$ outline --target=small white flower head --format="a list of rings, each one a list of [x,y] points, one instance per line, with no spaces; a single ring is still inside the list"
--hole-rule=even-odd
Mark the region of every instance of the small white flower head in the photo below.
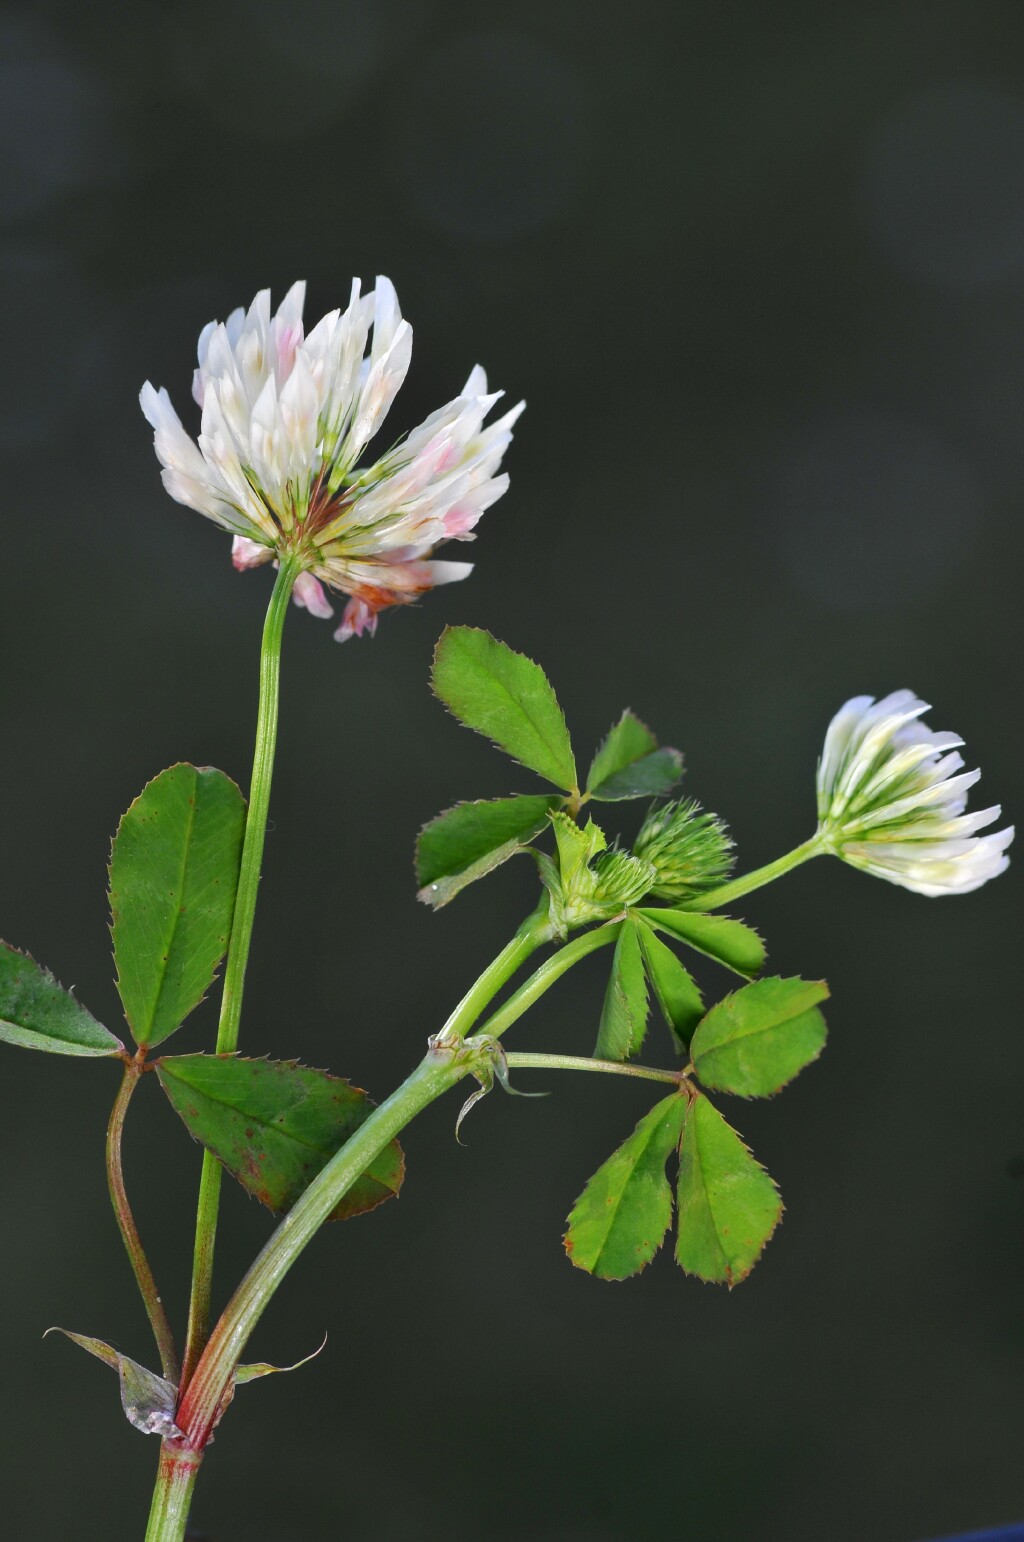
[[[269,291],[260,291],[247,312],[238,308],[225,323],[209,323],[200,334],[192,392],[203,416],[197,442],[186,432],[165,391],[146,383],[139,399],[153,430],[165,486],[174,499],[202,513],[233,535],[232,559],[239,571],[297,553],[307,565],[293,591],[295,602],[320,618],[333,615],[323,584],[350,596],[336,638],[375,632],[378,611],[469,575],[471,563],[433,560],[433,549],[444,540],[472,540],[478,518],[507,490],[508,476],[497,473],[523,402],[485,428],[484,419],[503,393],[488,393],[485,371],[475,366],[462,392],[374,463],[361,469],[359,459],[386,416],[410,365],[412,335],[389,279],[378,278],[375,290],[364,296],[354,279],[348,307],[325,315],[307,335],[303,328],[304,283],[295,284],[272,317]]]
[[[817,773],[818,837],[821,847],[857,867],[922,894],[931,896],[969,892],[1005,870],[1009,861],[1005,851],[1013,838],[1013,827],[982,835],[977,834],[1000,817],[999,805],[966,814],[967,791],[979,780],[980,771],[963,772],[964,761],[956,749],[964,742],[952,732],[933,732],[919,719],[930,708],[906,689],[879,700],[864,695],[847,701],[830,723]]]

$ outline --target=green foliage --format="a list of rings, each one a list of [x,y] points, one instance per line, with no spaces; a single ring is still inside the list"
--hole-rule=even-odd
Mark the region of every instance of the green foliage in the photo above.
[[[703,1000],[695,981],[676,956],[645,922],[638,927],[639,940],[648,976],[660,1008],[680,1053],[686,1052],[693,1029],[704,1014]]]
[[[782,1203],[773,1181],[705,1096],[697,1094],[688,1105],[682,1131],[678,1192],[678,1228],[676,1257],[683,1270],[706,1281],[734,1285],[746,1278],[781,1218]]]
[[[275,1212],[287,1210],[376,1105],[366,1094],[343,1079],[294,1063],[197,1054],[164,1058],[157,1062],[158,1077],[171,1103],[195,1138],[209,1149],[246,1190]],[[397,1194],[404,1175],[404,1160],[398,1141],[392,1141],[342,1199],[330,1219],[343,1219],[368,1211]]]
[[[757,973],[763,965],[765,958],[764,944],[756,932],[745,924],[730,918],[696,912],[656,908],[642,908],[639,914],[656,926],[741,975],[749,977]]]
[[[120,1054],[123,1047],[117,1038],[92,1017],[90,1013],[43,968],[27,955],[0,941],[0,1039],[18,1046],[67,1055],[86,1056],[107,1056]]]
[[[695,1069],[705,1086],[745,1096],[769,1096],[777,1091],[820,1054],[826,1040],[826,1024],[816,1004],[828,998],[828,989],[824,982],[808,982],[798,979],[767,978],[748,985],[713,1006],[692,1036],[691,1052]]]
[[[646,1030],[648,1011],[647,981],[638,933],[640,929],[634,917],[626,917],[615,945],[612,968],[604,1001],[597,1042],[594,1053],[596,1057],[623,1061],[638,1053],[642,1045]]]
[[[110,900],[117,983],[128,1022],[138,1045],[153,1046],[167,1038],[202,999],[228,946],[245,824],[245,803],[237,786],[219,770],[182,764],[167,769],[150,782],[124,815],[113,844],[110,869]]]
[[[640,1120],[632,1134],[593,1175],[571,1212],[564,1245],[574,1265],[602,1279],[624,1279],[646,1267],[660,1247],[672,1220],[672,1192],[665,1170],[667,1160],[677,1144],[686,1112],[686,1099],[675,1092],[659,1103]]]
[[[421,886],[418,898],[435,908],[441,908],[469,884],[483,876],[521,850],[548,826],[548,815],[562,800],[555,794],[459,803],[424,825],[417,842],[416,855],[417,878]]]
[[[511,757],[568,793],[576,792],[577,772],[564,717],[554,692],[542,669],[535,662],[512,650],[483,630],[461,626],[446,629],[436,647],[432,675],[433,689],[461,723],[489,738]]]
[[[587,778],[587,791],[593,799],[600,801],[617,801],[639,797],[664,795],[677,783],[682,773],[683,757],[679,751],[669,748],[658,750],[656,737],[628,708],[598,749]]]
[[[678,902],[690,899],[724,882],[733,868],[733,843],[724,824],[717,816],[703,811],[696,800],[690,799],[653,807],[646,817],[634,845],[635,854],[652,864],[656,874],[649,891],[657,898]]]

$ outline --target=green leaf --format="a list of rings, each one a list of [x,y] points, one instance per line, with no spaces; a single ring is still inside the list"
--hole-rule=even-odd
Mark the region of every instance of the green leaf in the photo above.
[[[421,886],[418,898],[437,909],[446,904],[468,884],[490,872],[529,843],[548,826],[548,812],[557,807],[561,800],[556,794],[459,803],[427,823],[419,834],[416,850],[417,879]]]
[[[375,1106],[369,1096],[340,1077],[292,1063],[195,1054],[163,1058],[156,1063],[159,1079],[171,1103],[194,1137],[213,1153],[246,1190],[275,1212],[287,1211]],[[397,1194],[404,1175],[404,1160],[398,1141],[392,1141],[342,1199],[329,1219],[344,1219],[368,1211]]]
[[[649,1263],[662,1244],[672,1218],[672,1191],[665,1172],[666,1161],[677,1144],[686,1110],[686,1100],[676,1092],[659,1103],[640,1120],[632,1134],[593,1175],[570,1214],[564,1247],[574,1265],[602,1279],[623,1279],[638,1272]]]
[[[686,1052],[693,1029],[703,1016],[704,1008],[701,993],[692,977],[669,947],[646,925],[640,925],[639,939],[649,979],[665,1020],[671,1031],[680,1054]]]
[[[177,1401],[177,1390],[170,1382],[98,1339],[57,1327],[48,1329],[46,1333],[59,1332],[118,1373],[123,1410],[129,1422],[142,1433],[176,1438],[182,1436],[174,1421]]]
[[[730,995],[710,1009],[692,1037],[691,1053],[696,1071],[705,1086],[745,1096],[769,1096],[777,1091],[820,1054],[826,1040],[826,1024],[816,1005],[829,996],[825,982],[808,982],[798,979],[767,978],[755,982]]]
[[[746,1278],[781,1218],[783,1204],[773,1181],[706,1097],[698,1094],[689,1105],[683,1125],[678,1186],[678,1229],[676,1257],[683,1270],[706,1281],[734,1285]]]
[[[19,1046],[60,1054],[82,1056],[109,1056],[122,1053],[123,1045],[43,968],[27,955],[0,941],[0,1039]]]
[[[656,737],[628,708],[600,746],[588,773],[587,790],[592,798],[602,801],[618,801],[632,798],[665,794],[677,783],[682,773],[683,757],[676,749],[658,749]]]
[[[744,923],[725,917],[695,912],[656,908],[642,908],[639,912],[647,921],[685,942],[696,950],[716,960],[737,973],[748,977],[758,973],[765,960],[765,947],[759,935]]]
[[[127,1019],[138,1044],[157,1045],[173,1032],[202,999],[227,948],[234,906],[245,821],[245,803],[237,786],[219,770],[180,764],[167,769],[150,782],[124,815],[113,844],[110,871],[110,899],[117,983]]]
[[[564,718],[553,689],[542,669],[533,660],[515,652],[483,630],[461,626],[446,629],[436,647],[431,682],[436,693],[461,723],[485,736],[519,762],[569,793],[576,791],[576,767]]]
[[[612,969],[606,993],[594,1057],[625,1061],[640,1050],[645,1035],[648,1011],[647,983],[636,921],[629,916],[624,922],[615,946]]]

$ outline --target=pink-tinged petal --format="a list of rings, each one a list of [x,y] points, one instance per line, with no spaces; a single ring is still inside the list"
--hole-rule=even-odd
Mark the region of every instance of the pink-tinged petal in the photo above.
[[[483,511],[478,507],[473,507],[463,504],[450,509],[445,515],[443,521],[446,536],[453,539],[472,539],[471,532],[481,517]]]
[[[354,597],[346,604],[341,624],[334,633],[334,641],[343,642],[354,636],[361,636],[365,633],[372,636],[376,633],[378,618],[377,609],[361,598]]]
[[[296,579],[292,594],[293,601],[301,608],[305,608],[318,619],[330,619],[334,613],[333,608],[327,600],[322,584],[309,572],[304,572]]]
[[[237,534],[232,541],[232,562],[237,571],[244,571],[262,565],[272,558],[273,552],[268,546]]]

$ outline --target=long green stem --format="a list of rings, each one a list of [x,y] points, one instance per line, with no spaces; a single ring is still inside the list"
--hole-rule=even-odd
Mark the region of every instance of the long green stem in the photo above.
[[[198,1470],[202,1460],[202,1452],[165,1442],[161,1446],[158,1471],[145,1538],[145,1542],[181,1542],[185,1535],[192,1495]]]
[[[436,1037],[438,1045],[455,1045],[464,1037],[499,990],[535,950],[551,939],[553,934],[548,917],[549,908],[546,893],[537,909],[522,923],[510,941],[478,978],[453,1011]]]
[[[122,1136],[127,1107],[140,1078],[142,1067],[137,1060],[126,1062],[123,1077],[109,1120],[106,1141],[106,1166],[109,1192],[119,1228],[159,1351],[164,1378],[174,1383],[178,1376],[178,1358],[170,1323],[138,1231],[126,1192],[122,1161]]]
[[[544,962],[480,1027],[479,1033],[494,1038],[499,1037],[563,975],[580,960],[594,951],[615,941],[621,929],[621,921],[613,921],[581,935],[572,942],[565,945]]]
[[[453,1049],[434,1047],[404,1083],[368,1117],[313,1181],[278,1226],[243,1279],[213,1331],[179,1406],[176,1419],[190,1446],[201,1450],[207,1441],[246,1342],[281,1281],[354,1182],[381,1151],[421,1111],[471,1071],[471,1062],[460,1058]]]
[[[351,1186],[386,1145],[422,1110],[473,1070],[473,1060],[462,1053],[464,1036],[490,1000],[521,964],[551,934],[544,902],[467,992],[431,1044],[431,1049],[418,1068],[357,1130],[318,1175],[276,1229],[242,1281],[217,1324],[184,1391],[176,1418],[190,1445],[201,1449],[208,1439],[245,1344],[282,1279]],[[614,922],[563,947],[484,1025],[487,1036],[501,1032],[578,960],[614,939],[620,927]]]
[[[302,567],[293,559],[285,559],[280,566],[265,619],[260,656],[259,700],[253,768],[238,887],[225,969],[216,1047],[217,1053],[233,1053],[237,1046],[244,984],[258,893],[270,799],[277,733],[281,644],[290,593]],[[205,1344],[209,1323],[215,1243],[222,1171],[221,1166],[209,1152],[204,1153],[198,1203],[191,1293],[182,1385],[187,1384]]]
[[[505,1060],[509,1069],[539,1069],[570,1070],[618,1075],[640,1079],[679,1085],[683,1079],[683,1072],[645,1066],[640,1064],[577,1056],[515,1051],[505,1053]]]
[[[716,909],[731,902],[787,873],[811,858],[822,853],[824,849],[817,834],[776,860],[703,894],[679,907],[686,910],[703,911]]]

